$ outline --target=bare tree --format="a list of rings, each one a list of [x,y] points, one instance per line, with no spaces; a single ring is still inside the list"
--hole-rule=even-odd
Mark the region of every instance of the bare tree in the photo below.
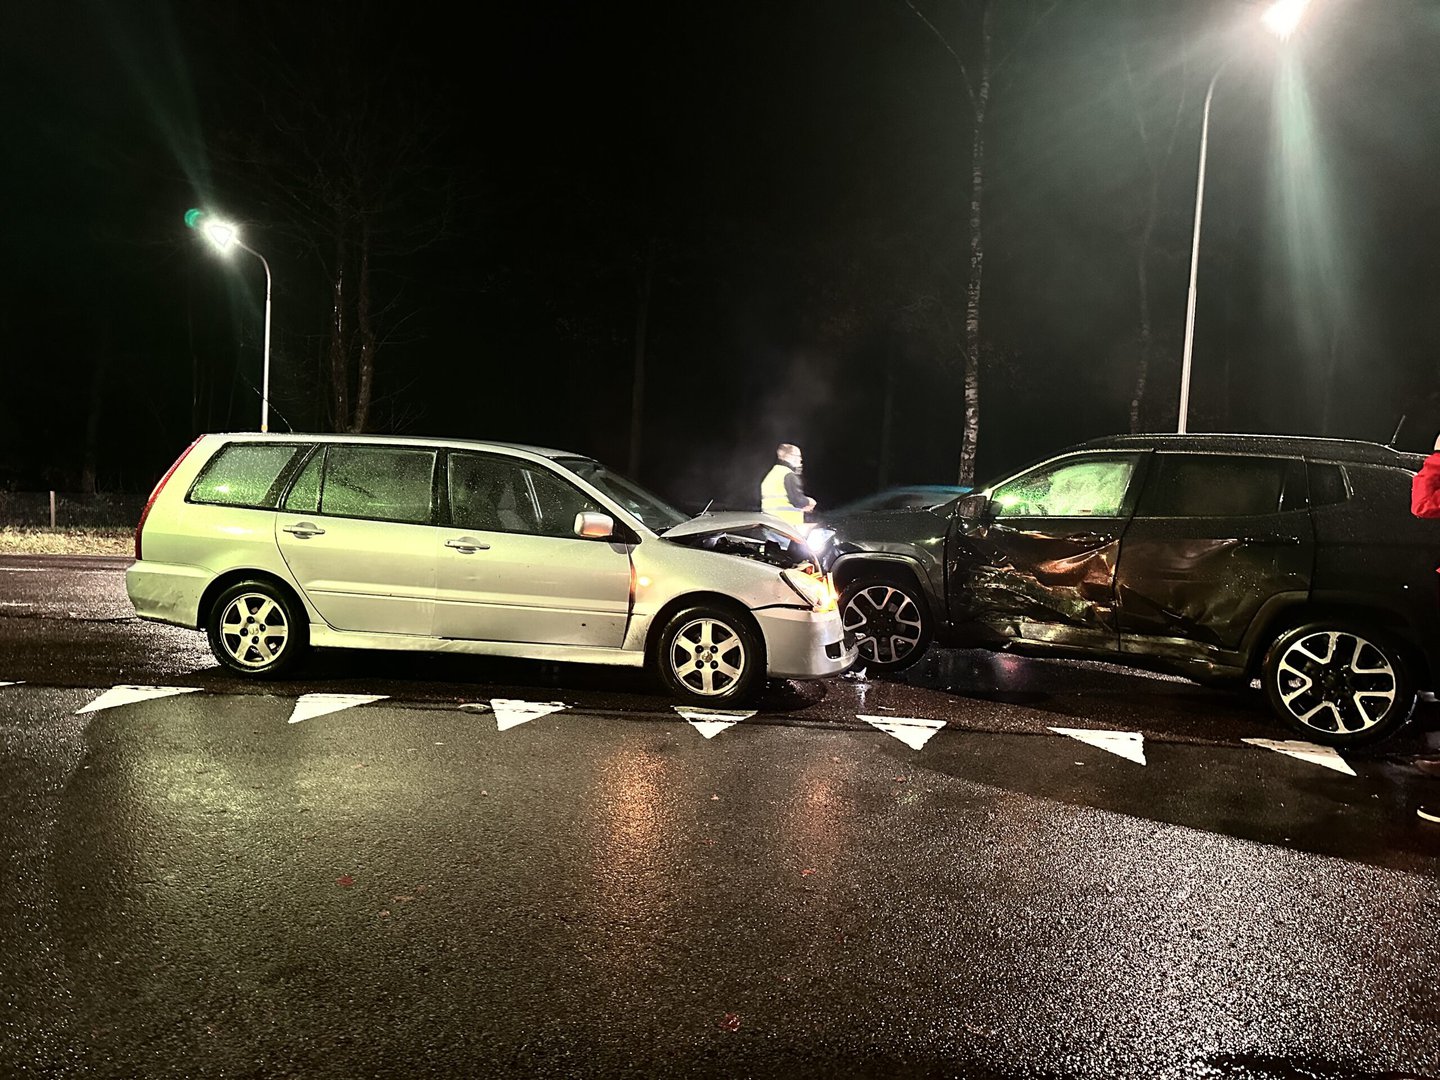
[[[968,272],[965,290],[964,334],[962,343],[964,420],[958,471],[960,484],[973,484],[980,417],[980,372],[983,341],[981,314],[984,255],[983,211],[986,179],[986,124],[995,78],[1016,50],[994,60],[995,29],[997,4],[992,0],[976,0],[961,5],[973,30],[973,57],[968,64],[937,25],[916,6],[914,0],[904,0],[906,5],[925,26],[953,60],[961,76],[971,119],[970,191],[967,227]],[[1058,6],[1060,0],[1052,0],[1046,5],[1026,5],[1015,47]]]

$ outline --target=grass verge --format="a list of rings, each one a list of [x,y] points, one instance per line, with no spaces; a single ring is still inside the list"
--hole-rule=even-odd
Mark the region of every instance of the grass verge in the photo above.
[[[72,528],[28,528],[0,527],[0,554],[122,555],[134,555],[134,529],[123,527]]]

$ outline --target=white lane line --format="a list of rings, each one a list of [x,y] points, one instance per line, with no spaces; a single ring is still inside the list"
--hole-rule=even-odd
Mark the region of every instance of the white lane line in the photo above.
[[[1276,740],[1248,738],[1240,740],[1244,743],[1267,749],[1319,766],[1352,776],[1357,776],[1350,766],[1335,749],[1301,740]]]
[[[18,680],[16,681],[0,681],[0,686],[10,686],[19,685],[23,684],[24,680]]]
[[[488,706],[484,703],[461,703],[460,708],[482,711],[488,708],[494,713],[497,723],[497,730],[504,731],[540,717],[565,709],[565,704],[558,702],[537,703],[518,699],[491,699]]]
[[[706,739],[711,739],[722,731],[756,714],[756,710],[742,711],[730,711],[672,706],[675,712],[685,719]]]
[[[117,685],[76,711],[76,715],[98,711],[139,701],[150,700],[182,694],[199,692],[200,688],[155,686]]]
[[[1147,765],[1144,750],[1143,735],[1138,732],[1050,727],[1049,730],[1075,739],[1144,766]]]
[[[916,750],[922,749],[935,733],[945,726],[946,721],[920,718],[895,716],[891,717],[857,714],[857,718],[890,735]]]
[[[303,694],[296,702],[288,723],[293,724],[353,707],[385,699],[389,695],[374,695],[323,693]]]

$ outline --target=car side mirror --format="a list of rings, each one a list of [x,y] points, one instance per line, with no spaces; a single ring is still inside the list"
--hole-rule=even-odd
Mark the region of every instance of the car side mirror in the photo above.
[[[965,496],[959,500],[956,510],[957,516],[962,520],[977,524],[984,523],[990,519],[990,501],[987,495],[977,493]]]
[[[615,522],[610,515],[597,512],[581,512],[576,515],[574,523],[574,533],[581,538],[592,539],[606,539],[612,537],[615,531]]]

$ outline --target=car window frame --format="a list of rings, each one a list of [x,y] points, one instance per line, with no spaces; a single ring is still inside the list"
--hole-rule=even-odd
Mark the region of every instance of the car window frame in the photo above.
[[[1133,517],[1140,490],[1148,473],[1148,465],[1154,451],[1148,448],[1103,448],[1078,450],[1060,454],[1035,463],[993,484],[982,492],[987,499],[988,517],[994,523],[1022,520],[1124,521]],[[1133,459],[1133,468],[1117,513],[1113,515],[1071,515],[1039,514],[1006,516],[994,513],[996,492],[1004,486],[1022,478],[1070,459],[1099,458],[1120,457]]]
[[[1309,499],[1308,466],[1303,456],[1259,452],[1241,450],[1225,451],[1206,448],[1156,448],[1150,451],[1150,466],[1136,494],[1134,516],[1145,521],[1170,521],[1236,519],[1252,519],[1306,511],[1310,510]],[[1284,466],[1275,506],[1271,509],[1254,513],[1221,512],[1201,514],[1141,514],[1141,500],[1151,481],[1158,476],[1166,458],[1225,458],[1255,461],[1278,462]],[[1297,474],[1303,489],[1301,493],[1301,506],[1286,506],[1286,497]]]
[[[570,531],[560,534],[543,531],[530,532],[507,529],[485,529],[457,524],[454,519],[449,487],[450,459],[456,456],[478,457],[505,463],[518,471],[524,480],[524,496],[528,498],[537,523],[543,520],[532,472],[538,471],[548,474],[569,487],[600,512],[611,518],[615,526],[615,539],[634,533],[625,523],[617,519],[613,508],[579,483],[580,479],[542,461],[487,449],[474,449],[466,447],[446,447],[443,452],[443,459],[438,475],[444,503],[444,516],[438,520],[443,527],[465,531],[490,532],[511,536],[583,541],[591,544],[605,538],[583,537],[574,533],[572,521]]]
[[[349,442],[338,441],[313,444],[313,451],[301,457],[301,464],[295,468],[274,509],[278,512],[299,516],[323,517],[338,520],[355,520],[394,525],[425,527],[437,527],[440,492],[436,489],[440,486],[437,476],[444,449],[440,447],[412,444]],[[323,495],[329,467],[328,452],[335,447],[347,449],[409,450],[433,454],[431,477],[430,518],[425,522],[401,521],[365,515],[340,514],[323,510]],[[317,454],[324,456],[321,465],[321,480],[316,510],[289,509],[284,505],[300,475]]]
[[[282,468],[266,490],[264,503],[225,503],[196,500],[194,495],[197,488],[228,451],[240,446],[287,446],[296,451],[305,451],[308,444],[301,440],[275,440],[235,439],[223,443],[207,458],[186,490],[184,500],[187,505],[243,510],[275,511],[279,509],[294,477],[298,475],[297,461],[306,461],[310,457],[307,452],[292,453],[290,460]]]

